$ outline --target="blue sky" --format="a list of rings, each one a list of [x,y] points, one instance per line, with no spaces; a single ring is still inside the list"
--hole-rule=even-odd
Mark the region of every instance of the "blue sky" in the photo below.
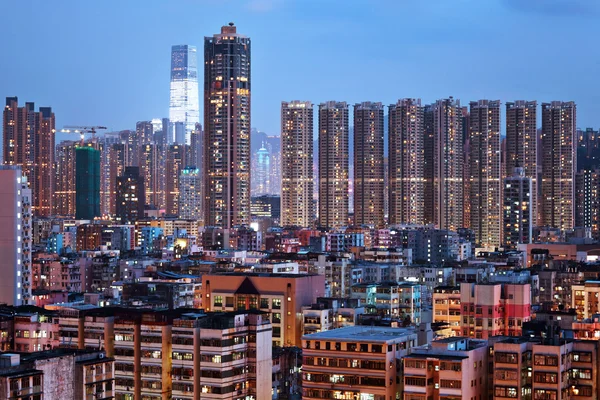
[[[499,99],[504,102],[519,99],[544,101],[573,99],[578,105],[578,127],[600,127],[600,103],[598,22],[600,3],[594,0],[256,0],[121,0],[87,1],[76,0],[44,1],[21,0],[3,2],[0,14],[0,27],[5,34],[0,45],[0,97],[18,95],[21,102],[35,101],[37,105],[51,105],[57,114],[57,127],[72,124],[103,124],[114,130],[133,128],[136,121],[168,116],[170,45],[189,44],[198,46],[202,66],[203,36],[210,36],[230,21],[236,22],[239,32],[252,37],[252,126],[271,134],[279,134],[279,107],[282,100],[310,100],[317,104],[325,100],[380,101],[387,105],[403,97],[421,97],[425,103],[451,95],[463,102],[484,98]]]

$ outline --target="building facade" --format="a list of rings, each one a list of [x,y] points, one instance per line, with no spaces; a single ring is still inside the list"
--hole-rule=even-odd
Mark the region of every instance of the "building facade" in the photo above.
[[[521,167],[515,169],[513,175],[504,179],[503,200],[503,243],[505,247],[516,248],[519,243],[527,244],[532,242],[532,229],[534,221],[533,206],[533,198],[532,194],[533,190],[532,180],[525,175],[525,169]]]
[[[125,167],[124,174],[116,179],[116,218],[123,223],[132,223],[144,217],[145,197],[144,180],[139,171],[139,167]]]
[[[179,217],[183,219],[191,219],[200,220],[202,217],[202,196],[201,192],[202,186],[202,177],[198,168],[191,166],[182,169],[179,179]]]
[[[75,219],[92,220],[100,215],[100,151],[88,146],[82,146],[75,149],[76,160],[75,167]]]
[[[173,45],[171,52],[171,71],[169,121],[174,124],[179,123],[183,124],[185,131],[185,141],[178,144],[191,144],[191,133],[195,128],[196,124],[200,122],[199,113],[199,98],[197,56],[197,50],[195,46],[185,45]],[[167,139],[168,144],[177,143],[173,133]],[[163,127],[163,131],[169,131],[168,127]]]

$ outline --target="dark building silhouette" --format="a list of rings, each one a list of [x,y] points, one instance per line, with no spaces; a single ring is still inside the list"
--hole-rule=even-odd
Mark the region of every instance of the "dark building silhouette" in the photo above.
[[[144,216],[145,195],[144,178],[140,174],[139,167],[126,167],[123,175],[118,177],[116,181],[116,217],[122,222],[134,222]]]

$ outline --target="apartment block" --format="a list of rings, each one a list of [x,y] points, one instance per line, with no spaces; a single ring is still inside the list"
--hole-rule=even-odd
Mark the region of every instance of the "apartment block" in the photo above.
[[[433,292],[433,323],[442,324],[442,329],[436,332],[442,336],[462,336],[461,323],[461,295],[460,286],[437,286]]]
[[[419,344],[419,334],[412,328],[367,327],[353,326],[302,336],[303,361],[302,398],[307,400],[328,399],[366,399],[379,400],[398,399],[402,392],[402,384],[399,378],[403,357],[407,356],[411,349]]]
[[[431,342],[431,344],[413,348],[410,355],[404,358],[403,376],[404,382],[404,400],[425,400],[433,398],[448,400],[470,400],[482,398],[487,398],[488,382],[488,350],[487,341],[470,339],[465,337],[443,339]]]
[[[461,283],[460,288],[461,295],[460,302],[462,308],[461,315],[461,328],[463,336],[487,339],[493,336],[501,335],[510,336],[520,336],[522,332],[522,325],[531,319],[531,284],[487,284]]]

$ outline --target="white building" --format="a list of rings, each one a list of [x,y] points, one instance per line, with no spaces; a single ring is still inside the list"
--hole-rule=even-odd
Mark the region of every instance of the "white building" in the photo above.
[[[31,204],[32,192],[28,187],[27,178],[22,175],[21,167],[7,166],[0,166],[0,277],[0,303],[6,303],[12,305],[30,304],[31,294],[31,247],[32,243],[31,212]]]
[[[181,219],[186,219],[197,220],[201,219],[202,213],[202,197],[201,192],[202,182],[202,178],[200,171],[197,167],[186,167],[181,172],[179,180],[179,215]]]

